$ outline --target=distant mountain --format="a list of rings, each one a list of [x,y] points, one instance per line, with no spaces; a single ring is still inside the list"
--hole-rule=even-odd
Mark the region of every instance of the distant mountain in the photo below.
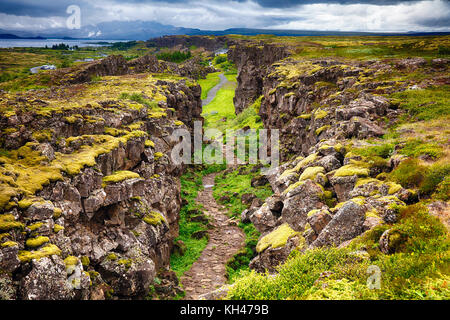
[[[22,37],[12,34],[6,33],[4,34],[0,34],[0,39],[37,39],[41,40],[46,38],[44,38],[39,36],[35,37]]]
[[[58,28],[35,31],[3,30],[0,29],[0,33],[16,35],[20,38],[33,38],[37,36],[42,36],[46,38],[70,39],[84,39],[107,40],[146,40],[150,38],[166,35],[176,35],[201,34],[203,31],[199,29],[177,27],[170,25],[166,25],[153,21],[113,21],[109,22],[104,22],[94,25],[87,25],[79,29],[70,30],[66,28]]]
[[[247,35],[270,34],[278,36],[331,36],[372,35],[429,35],[450,34],[449,32],[433,32],[429,33],[419,32],[395,33],[363,32],[323,31],[295,30],[258,29],[240,28],[234,28],[223,30],[203,30],[192,28],[177,27],[170,25],[165,25],[155,21],[120,21],[102,22],[95,25],[88,25],[84,26],[80,29],[70,30],[66,28],[49,29],[36,31],[4,30],[0,30],[0,36],[4,39],[28,39],[32,38],[36,39],[48,38],[110,40],[145,40],[166,35],[221,35],[234,34]]]

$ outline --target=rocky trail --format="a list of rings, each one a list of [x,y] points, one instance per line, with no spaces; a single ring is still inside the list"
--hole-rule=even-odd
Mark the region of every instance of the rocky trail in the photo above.
[[[185,273],[181,280],[186,293],[185,299],[188,300],[196,299],[201,295],[215,290],[224,285],[227,280],[225,276],[226,272],[225,266],[228,260],[242,248],[244,247],[245,236],[241,229],[237,227],[235,222],[228,217],[225,212],[223,206],[218,205],[213,197],[212,190],[216,174],[209,174],[203,178],[204,190],[198,194],[196,201],[205,208],[205,215],[209,216],[212,227],[208,232],[209,240],[208,244],[197,261],[192,266],[190,270]]]

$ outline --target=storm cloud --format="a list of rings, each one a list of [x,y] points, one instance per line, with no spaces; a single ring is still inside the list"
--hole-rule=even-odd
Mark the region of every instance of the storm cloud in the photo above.
[[[0,5],[0,28],[7,30],[31,30],[63,27],[67,17],[66,8],[70,5],[78,5],[81,9],[83,26],[110,21],[155,21],[180,27],[219,30],[230,28],[255,28],[311,30],[362,31],[450,31],[450,1],[442,0],[404,1],[384,0],[250,0],[190,0],[186,1],[176,0],[100,0],[96,1],[78,0],[1,0]]]

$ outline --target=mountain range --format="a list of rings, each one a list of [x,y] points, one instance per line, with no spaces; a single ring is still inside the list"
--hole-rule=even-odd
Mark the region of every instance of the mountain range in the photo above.
[[[261,29],[237,28],[222,30],[203,30],[191,28],[177,27],[171,25],[167,25],[154,21],[138,21],[118,21],[102,22],[95,25],[86,25],[79,29],[70,30],[66,28],[55,28],[36,31],[8,30],[0,29],[0,39],[34,39],[51,38],[107,40],[144,40],[165,35],[216,35],[237,34],[246,35],[269,34],[280,36],[323,36],[376,35],[426,35],[449,34],[448,32],[432,32],[428,33],[420,32],[394,33],[354,32],[332,31],[291,30]]]

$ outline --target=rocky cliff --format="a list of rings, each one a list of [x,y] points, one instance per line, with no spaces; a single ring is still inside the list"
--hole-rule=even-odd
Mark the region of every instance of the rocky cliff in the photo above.
[[[275,44],[268,44],[251,41],[234,40],[229,43],[228,59],[234,63],[238,67],[237,86],[234,103],[236,114],[240,113],[253,102],[262,94],[264,77],[267,75],[267,69],[275,62],[288,56],[290,48],[286,46],[282,46]]]
[[[182,168],[172,163],[169,154],[175,142],[169,136],[174,129],[191,126],[193,119],[201,119],[201,88],[194,83],[169,76],[145,74],[129,74],[129,69],[143,64],[127,63],[120,57],[110,57],[76,71],[75,84],[65,84],[46,90],[35,90],[14,94],[2,92],[0,98],[1,153],[0,186],[0,297],[4,299],[78,299],[141,298],[146,296],[156,274],[168,266],[172,242],[178,233],[178,215],[181,203],[179,178]],[[92,74],[103,77],[93,82],[85,82]],[[104,76],[118,73],[122,76]]]
[[[256,247],[257,255],[250,264],[251,268],[261,272],[276,272],[276,267],[283,263],[294,249],[302,251],[323,246],[346,246],[353,239],[376,226],[395,223],[402,208],[419,200],[417,192],[394,182],[386,177],[407,158],[401,151],[401,146],[381,155],[370,154],[370,150],[375,147],[366,140],[381,138],[395,124],[405,111],[399,107],[399,101],[385,97],[393,93],[424,88],[447,81],[448,59],[435,59],[429,62],[422,58],[379,60],[358,60],[331,58],[306,58],[292,54],[295,50],[273,44],[249,43],[245,41],[236,43],[228,54],[238,67],[238,87],[235,100],[236,112],[240,112],[258,97],[262,96],[259,114],[266,129],[280,129],[280,152],[283,164],[266,175],[274,192],[261,207],[253,206],[242,213],[242,221],[251,221],[262,234]],[[390,252],[392,245],[387,232],[380,244],[383,252]],[[418,80],[407,75],[413,72],[427,75],[426,79]]]

